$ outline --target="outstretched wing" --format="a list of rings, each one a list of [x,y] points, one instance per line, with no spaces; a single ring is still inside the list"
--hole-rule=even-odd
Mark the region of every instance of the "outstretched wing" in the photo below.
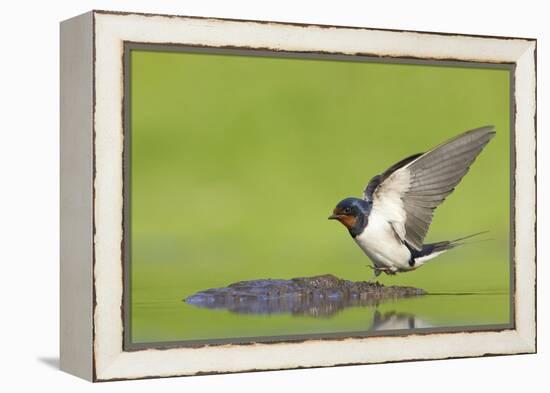
[[[482,150],[495,134],[493,125],[468,131],[449,140],[427,152],[411,156],[395,164],[380,175],[374,177],[364,190],[364,199],[373,203],[372,211],[386,218],[392,225],[397,235],[415,249],[421,250],[424,239],[431,223],[434,211],[454,189],[468,171],[471,165]]]

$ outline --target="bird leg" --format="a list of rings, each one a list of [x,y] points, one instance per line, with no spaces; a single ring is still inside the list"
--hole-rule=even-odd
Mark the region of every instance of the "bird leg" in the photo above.
[[[373,282],[373,280],[377,277],[383,272],[388,275],[394,275],[397,273],[396,271],[391,269],[391,268],[380,267],[368,265],[366,266],[370,268],[374,271],[374,277],[370,280],[367,282]]]
[[[371,279],[366,282],[370,283],[374,283],[376,278],[381,274],[382,270],[376,267],[369,265],[365,265],[369,268],[373,270],[374,274],[374,275]]]
[[[390,268],[385,268],[381,270],[388,275],[396,275],[397,271]]]

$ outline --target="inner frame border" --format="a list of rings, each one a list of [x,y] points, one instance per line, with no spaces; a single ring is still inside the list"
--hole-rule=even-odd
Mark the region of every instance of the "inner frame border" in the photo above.
[[[516,181],[515,114],[516,108],[515,85],[515,62],[480,62],[464,60],[454,60],[408,57],[395,57],[360,54],[353,55],[335,52],[286,51],[273,49],[230,46],[225,47],[168,43],[153,43],[129,41],[123,41],[123,114],[123,201],[122,246],[123,295],[121,311],[123,323],[123,351],[134,351],[148,349],[193,348],[220,345],[248,345],[256,343],[270,344],[289,343],[298,343],[310,340],[338,340],[351,338],[392,337],[446,333],[483,332],[500,332],[506,330],[514,330],[516,325],[515,304],[516,295],[515,276],[515,195]],[[132,328],[131,317],[131,128],[131,54],[133,50],[219,55],[259,57],[291,58],[303,60],[315,60],[437,66],[450,67],[500,69],[509,70],[510,90],[509,94],[510,160],[509,184],[510,188],[509,199],[510,208],[509,225],[509,324],[473,325],[428,328],[391,330],[380,332],[370,332],[360,331],[289,335],[244,337],[213,339],[168,341],[148,343],[131,343]]]

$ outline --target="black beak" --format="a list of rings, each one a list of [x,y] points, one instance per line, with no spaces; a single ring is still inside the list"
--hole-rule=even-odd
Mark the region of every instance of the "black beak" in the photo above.
[[[330,215],[328,218],[329,220],[333,219],[337,219],[338,217],[338,215],[334,214]]]

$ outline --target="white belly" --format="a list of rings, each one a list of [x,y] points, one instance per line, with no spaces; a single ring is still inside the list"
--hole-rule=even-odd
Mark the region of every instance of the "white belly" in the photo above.
[[[413,269],[409,264],[411,254],[407,247],[398,239],[390,224],[383,218],[378,215],[373,211],[369,217],[368,225],[362,233],[354,238],[359,246],[373,262],[376,267],[390,268],[395,271],[400,270],[409,270]]]

